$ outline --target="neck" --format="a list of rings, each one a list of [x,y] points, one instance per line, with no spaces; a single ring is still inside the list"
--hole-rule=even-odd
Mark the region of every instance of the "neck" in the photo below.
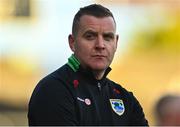
[[[103,78],[105,71],[105,70],[101,71],[93,71],[93,73],[94,77],[98,80],[101,80]]]

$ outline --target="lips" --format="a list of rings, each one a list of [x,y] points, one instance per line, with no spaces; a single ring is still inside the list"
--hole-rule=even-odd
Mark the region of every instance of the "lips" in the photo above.
[[[91,55],[94,57],[105,57],[105,55]]]
[[[91,57],[100,58],[105,58],[107,56],[103,55],[94,55]]]

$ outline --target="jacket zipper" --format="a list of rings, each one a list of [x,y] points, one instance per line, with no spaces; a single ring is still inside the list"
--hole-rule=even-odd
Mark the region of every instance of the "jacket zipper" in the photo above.
[[[97,85],[99,90],[100,92],[101,90],[101,83],[99,81]]]

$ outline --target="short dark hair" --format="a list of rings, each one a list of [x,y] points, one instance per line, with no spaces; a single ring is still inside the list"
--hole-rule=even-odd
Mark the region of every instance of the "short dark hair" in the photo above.
[[[80,8],[80,9],[76,14],[74,17],[72,28],[72,34],[75,35],[76,35],[79,25],[80,18],[84,15],[89,15],[94,16],[99,18],[104,17],[109,17],[109,16],[113,18],[115,25],[116,23],[114,17],[111,11],[107,8],[99,4],[92,4],[87,6],[86,6],[82,8]]]

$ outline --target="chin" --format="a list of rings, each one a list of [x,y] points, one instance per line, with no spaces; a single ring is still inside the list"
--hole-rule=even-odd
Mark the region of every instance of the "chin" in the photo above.
[[[104,71],[107,67],[108,66],[101,65],[97,65],[90,67],[93,69],[91,70]]]

